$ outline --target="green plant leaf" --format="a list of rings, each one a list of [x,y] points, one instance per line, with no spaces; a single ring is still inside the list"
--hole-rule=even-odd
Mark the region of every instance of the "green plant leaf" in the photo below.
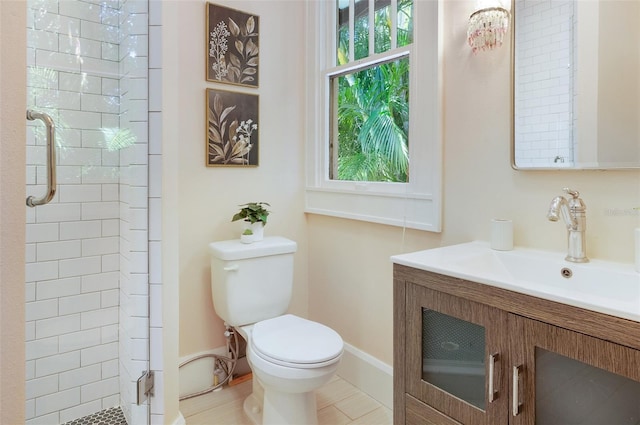
[[[267,223],[267,218],[270,213],[264,206],[271,206],[265,202],[251,202],[249,203],[240,205],[241,208],[240,211],[233,216],[232,221],[244,219],[246,221],[251,223],[262,222],[265,224]]]
[[[242,219],[246,218],[246,211],[245,213],[242,209],[241,211],[237,213],[232,217],[232,221],[242,220]]]

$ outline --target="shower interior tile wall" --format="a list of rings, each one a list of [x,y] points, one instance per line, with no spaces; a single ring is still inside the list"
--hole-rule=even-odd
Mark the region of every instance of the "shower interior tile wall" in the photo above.
[[[515,135],[518,145],[516,161],[519,166],[547,167],[570,166],[573,160],[573,127],[574,113],[573,83],[577,66],[574,55],[575,47],[573,34],[574,6],[570,0],[542,1],[516,0],[518,9],[515,26],[516,36],[518,40],[517,49],[516,67],[519,80],[515,87],[518,111]]]
[[[58,192],[51,204],[27,209],[26,322],[26,407],[27,423],[63,423],[119,404],[130,423],[146,423],[149,405],[137,406],[135,381],[149,367],[149,293],[156,294],[151,301],[154,311],[158,312],[160,288],[159,263],[149,272],[149,215],[156,216],[155,208],[159,208],[159,190],[155,187],[154,211],[149,210],[148,78],[149,10],[146,0],[107,1],[33,0],[28,5],[28,104],[30,108],[49,113],[56,123],[58,143]],[[27,194],[40,196],[46,191],[46,149],[41,125],[29,122],[27,146]],[[161,323],[156,317],[153,334],[161,346]],[[162,422],[162,404],[154,406],[152,417]],[[156,230],[154,250],[159,257],[160,234]],[[154,16],[159,16],[159,2],[152,2]],[[154,277],[154,289],[149,290],[150,275]],[[158,165],[161,152],[154,152],[155,161]],[[161,361],[154,364],[161,374]]]

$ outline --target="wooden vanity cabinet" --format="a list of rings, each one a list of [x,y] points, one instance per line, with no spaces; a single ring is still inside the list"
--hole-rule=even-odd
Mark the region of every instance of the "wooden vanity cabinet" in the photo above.
[[[461,425],[557,425],[572,424],[613,425],[640,424],[640,323],[618,318],[493,287],[395,264],[394,269],[394,424]]]

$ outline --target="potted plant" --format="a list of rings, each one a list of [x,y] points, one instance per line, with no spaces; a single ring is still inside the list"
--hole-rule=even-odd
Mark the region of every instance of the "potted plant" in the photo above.
[[[250,228],[246,228],[243,232],[240,237],[240,241],[243,243],[249,244],[255,242],[255,237],[252,230]]]
[[[263,233],[264,226],[267,222],[267,218],[270,212],[264,206],[271,206],[265,202],[251,202],[246,204],[240,205],[241,209],[232,217],[232,221],[243,220],[245,223],[245,229],[241,237],[241,241],[245,243],[250,243],[262,240],[264,232]]]

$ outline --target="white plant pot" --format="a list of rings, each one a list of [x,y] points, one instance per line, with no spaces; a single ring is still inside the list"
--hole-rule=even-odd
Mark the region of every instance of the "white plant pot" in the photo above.
[[[246,243],[250,243],[257,242],[263,240],[264,234],[264,222],[259,222],[253,223],[245,222],[245,229],[250,229],[253,234],[251,235],[241,235],[240,242]]]

